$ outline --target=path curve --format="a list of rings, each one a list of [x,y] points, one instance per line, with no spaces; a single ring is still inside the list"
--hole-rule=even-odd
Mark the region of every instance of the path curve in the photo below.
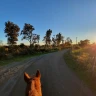
[[[23,70],[27,72],[31,75],[35,73],[37,69],[39,69],[41,73],[41,77],[42,89],[43,96],[94,96],[89,88],[88,89],[84,83],[82,83],[82,81],[78,79],[74,72],[71,71],[67,66],[64,60],[64,56],[63,58],[64,52],[66,52],[66,50],[62,51],[61,51],[47,54],[43,56],[44,57],[38,60],[33,64],[33,63],[25,70]],[[23,74],[22,72],[21,76],[16,84],[13,89],[10,95],[8,96],[25,96],[25,91],[26,83],[24,81]]]

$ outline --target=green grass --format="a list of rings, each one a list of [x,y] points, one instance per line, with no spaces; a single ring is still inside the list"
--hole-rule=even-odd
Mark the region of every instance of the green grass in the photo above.
[[[87,69],[83,67],[75,61],[77,60],[75,59],[74,58],[71,54],[72,53],[68,52],[64,54],[64,58],[66,63],[71,70],[75,72],[75,74],[88,86],[96,95],[96,78],[93,77],[91,72],[89,72],[86,70]]]
[[[25,60],[29,59],[27,58],[32,58],[33,57],[42,55],[54,52],[55,52],[57,51],[53,51],[51,52],[47,52],[41,53],[37,53],[33,55],[26,55],[20,56],[16,56],[12,58],[4,60],[0,60],[0,66],[2,66],[10,64],[14,62],[19,62]]]

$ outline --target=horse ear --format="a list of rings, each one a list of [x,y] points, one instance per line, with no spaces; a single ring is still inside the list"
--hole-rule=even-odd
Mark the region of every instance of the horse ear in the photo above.
[[[40,78],[41,76],[40,72],[41,71],[37,70],[36,74],[37,75],[35,76]]]
[[[25,71],[24,76],[25,83],[26,82],[28,82],[30,78],[29,73],[28,75]]]

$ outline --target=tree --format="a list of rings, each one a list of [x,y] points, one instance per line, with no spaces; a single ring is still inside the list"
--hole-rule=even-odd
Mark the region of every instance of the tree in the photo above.
[[[67,37],[66,42],[69,42],[71,45],[72,41],[70,38],[71,37]]]
[[[59,45],[61,43],[62,39],[62,34],[60,33],[59,32],[56,36],[57,45]]]
[[[65,45],[70,46],[72,43],[72,39],[71,41],[70,37],[67,37],[65,43]]]
[[[33,33],[32,40],[33,46],[35,43],[39,43],[40,37],[40,35],[34,34]]]
[[[18,33],[20,29],[18,25],[17,25],[12,22],[8,21],[9,22],[5,22],[5,28],[4,32],[6,33],[6,37],[8,37],[7,41],[8,40],[7,44],[8,43],[9,45],[13,45],[17,43],[15,42],[19,40],[18,39],[17,37],[19,36],[19,33]]]
[[[59,33],[55,36],[54,34],[52,38],[53,44],[54,46],[59,45],[61,42],[61,40],[63,45],[64,41],[64,36],[60,33]]]
[[[56,36],[54,34],[52,38],[53,46],[56,46]]]
[[[44,40],[46,45],[50,45],[51,41],[51,37],[50,39],[52,31],[51,29],[50,29],[46,31],[46,35],[44,37],[43,42]]]
[[[37,40],[39,44],[40,36],[41,35],[37,35]]]
[[[63,45],[64,43],[64,36],[61,36],[61,39]]]
[[[90,44],[90,40],[86,39],[84,41],[86,45],[89,45]]]
[[[20,48],[24,48],[25,47],[24,43],[22,43],[18,46],[20,46]]]
[[[86,39],[84,40],[80,40],[79,45],[83,47],[84,47],[90,44],[90,40]]]
[[[32,41],[32,33],[34,29],[35,31],[35,28],[30,24],[25,23],[23,30],[21,31],[21,35],[23,35],[22,40],[25,39],[29,41],[31,47]]]

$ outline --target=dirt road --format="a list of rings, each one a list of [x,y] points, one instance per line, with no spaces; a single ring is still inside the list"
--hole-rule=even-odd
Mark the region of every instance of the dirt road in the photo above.
[[[86,87],[85,84],[81,83],[83,82],[79,80],[74,73],[74,72],[71,71],[67,66],[64,60],[63,55],[65,51],[59,51],[61,52],[50,53],[46,55],[42,58],[38,60],[33,64],[30,65],[25,71],[29,73],[31,75],[35,73],[37,69],[39,69],[41,73],[42,90],[43,96],[94,96],[91,91],[91,90]],[[25,96],[25,91],[26,83],[24,81],[23,74],[22,74],[12,91],[10,95],[11,96]]]

